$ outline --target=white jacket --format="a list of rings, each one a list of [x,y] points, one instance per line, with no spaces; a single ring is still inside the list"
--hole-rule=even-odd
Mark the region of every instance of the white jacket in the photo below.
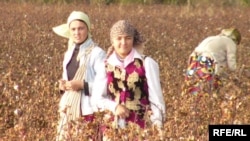
[[[104,60],[106,55],[105,51],[96,45],[95,46],[91,52],[90,55],[89,61],[86,66],[85,79],[85,80],[88,84],[89,88],[89,92],[91,96],[92,84],[93,82],[97,71],[101,65],[99,64],[102,63]],[[85,96],[84,91],[82,91],[81,100],[81,106],[82,114],[85,115],[92,114],[93,112],[93,110],[90,104],[90,100],[89,96]],[[74,47],[68,48],[68,49],[65,53],[63,63],[63,72],[62,76],[64,80],[68,80],[67,72],[66,67],[69,62],[70,61],[74,51],[75,45],[74,43],[73,46]],[[83,52],[94,43],[91,38],[86,41],[80,47],[79,54]],[[83,55],[80,59],[80,66],[83,64],[86,58],[85,59]]]
[[[234,71],[235,71],[237,66],[236,63],[236,49],[237,51],[236,45],[233,40],[225,36],[219,35],[215,36],[212,36],[208,37],[201,42],[195,49],[193,53],[197,53],[204,56],[213,57],[215,60],[217,64],[216,63],[215,73],[218,74],[222,73],[224,69],[228,68],[229,70]]]
[[[151,118],[152,123],[158,126],[162,126],[163,122],[165,119],[165,112],[166,110],[164,98],[162,92],[160,81],[159,72],[159,67],[157,63],[151,58],[150,57],[146,57],[144,61],[144,66],[145,68],[147,81],[148,85],[150,106],[152,110],[153,114],[150,118]],[[107,98],[107,80],[106,76],[105,63],[102,64],[102,69],[97,73],[96,77],[92,91],[92,95],[91,100],[93,107],[110,110],[114,113],[115,109],[118,104],[118,103]],[[107,60],[108,63],[114,66],[120,66],[120,63],[117,58],[115,54],[113,52]],[[124,68],[127,65],[136,58],[143,60],[142,56],[134,49],[132,50],[135,51],[134,56],[132,59],[128,60],[125,59],[124,64]]]

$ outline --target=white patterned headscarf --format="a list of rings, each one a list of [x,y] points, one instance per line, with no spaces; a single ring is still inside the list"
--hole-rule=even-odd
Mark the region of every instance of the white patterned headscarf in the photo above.
[[[117,36],[121,34],[126,34],[133,37],[134,39],[133,45],[136,46],[137,46],[141,45],[144,41],[143,37],[140,34],[135,27],[128,22],[129,21],[124,20],[120,20],[118,21],[111,27],[110,32],[110,38],[112,43],[112,39]]]

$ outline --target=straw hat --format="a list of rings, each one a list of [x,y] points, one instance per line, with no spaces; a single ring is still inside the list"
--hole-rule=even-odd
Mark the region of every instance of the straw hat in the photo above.
[[[66,38],[70,38],[69,27],[70,23],[75,20],[80,20],[82,21],[87,25],[88,29],[88,37],[91,37],[90,30],[90,21],[88,15],[83,12],[79,11],[73,11],[69,16],[67,20],[67,23],[62,24],[58,26],[52,28],[54,32],[58,35]]]

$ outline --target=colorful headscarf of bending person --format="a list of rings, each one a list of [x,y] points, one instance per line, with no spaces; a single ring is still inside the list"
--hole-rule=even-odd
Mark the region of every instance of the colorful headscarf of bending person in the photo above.
[[[184,91],[185,91],[194,95],[203,94],[207,95],[218,91],[223,84],[220,78],[221,78],[222,74],[225,74],[226,69],[231,71],[235,71],[237,67],[236,59],[237,45],[239,45],[241,41],[241,35],[238,29],[234,28],[225,29],[221,30],[220,34],[213,36],[208,37],[201,42],[194,50],[189,57],[188,62],[188,67],[185,76],[185,84]]]

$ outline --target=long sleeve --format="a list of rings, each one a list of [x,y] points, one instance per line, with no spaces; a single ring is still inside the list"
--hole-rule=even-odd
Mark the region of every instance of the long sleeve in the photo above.
[[[229,44],[231,43],[228,43],[227,50],[227,63],[229,70],[233,71],[236,70],[237,66],[236,61],[236,45],[233,43]]]
[[[166,110],[165,103],[160,82],[159,71],[159,67],[157,63],[151,58],[150,57],[146,57],[144,62],[145,70],[146,68],[146,73],[147,81],[149,89],[149,96],[150,106],[152,110],[153,113],[151,117],[151,121],[156,125],[161,127],[165,118],[165,112]]]
[[[114,114],[115,110],[115,108],[119,104],[111,100],[107,97],[107,80],[106,76],[105,63],[103,62],[99,68],[99,69],[96,75],[92,88],[91,105],[93,106],[94,110],[94,111],[103,110],[109,110],[113,112]]]
[[[101,48],[97,47],[95,47],[92,51],[90,55],[89,62],[88,60],[87,68],[85,73],[85,77],[83,81],[88,84],[88,88],[86,88],[89,90],[87,94],[85,94],[86,90],[87,89],[84,89],[82,90],[81,101],[81,105],[82,113],[83,115],[87,115],[93,113],[94,111],[91,104],[91,100],[92,92],[91,94],[92,88],[92,87],[96,74],[100,67],[101,62],[103,62],[105,57],[105,53]]]
[[[93,83],[97,72],[98,71],[101,69],[101,64],[103,63],[106,56],[106,54],[103,50],[99,48],[95,48],[92,53],[92,56],[90,60],[90,64],[86,74],[87,74],[85,78],[85,81],[87,81],[89,89],[89,92],[91,95]]]

